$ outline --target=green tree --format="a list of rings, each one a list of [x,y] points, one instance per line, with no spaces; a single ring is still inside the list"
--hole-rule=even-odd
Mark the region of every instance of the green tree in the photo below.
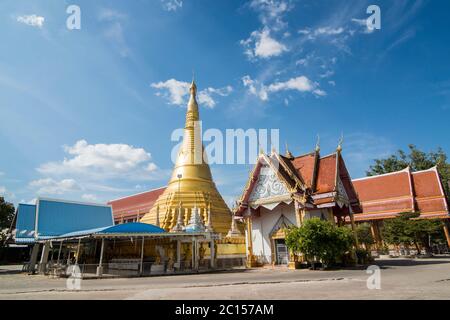
[[[375,241],[372,235],[370,223],[362,223],[362,224],[358,224],[356,228],[356,232],[360,243],[364,245],[367,250],[375,243]]]
[[[322,220],[318,218],[313,218],[305,221],[305,222],[300,228],[294,227],[289,230],[286,237],[286,245],[294,252],[298,252],[303,253],[308,260],[314,262],[315,257],[327,265],[331,265],[334,263],[347,252],[349,251],[354,243],[354,238],[351,230],[346,227],[336,227],[332,222]]]
[[[371,165],[368,171],[366,172],[368,176],[383,174],[401,170],[410,165],[411,171],[417,171],[430,169],[432,167],[437,166],[447,197],[450,201],[450,188],[449,184],[450,178],[450,164],[447,162],[448,158],[445,152],[440,147],[436,151],[432,151],[427,153],[418,149],[415,145],[411,144],[408,147],[408,153],[402,150],[398,150],[397,153],[383,159],[374,159],[375,163]]]
[[[419,253],[421,247],[425,248],[427,252],[431,252],[430,244],[442,242],[444,237],[442,229],[442,224],[440,220],[417,219],[420,214],[418,213],[402,213],[399,217],[387,220],[384,222],[383,237],[386,242],[397,246],[402,245],[407,246],[414,245]]]
[[[14,217],[15,211],[14,205],[5,201],[4,197],[0,197],[0,230],[8,228],[10,228],[11,225]]]

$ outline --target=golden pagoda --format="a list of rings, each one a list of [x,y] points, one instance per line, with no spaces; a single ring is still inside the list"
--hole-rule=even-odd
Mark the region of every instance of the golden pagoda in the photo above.
[[[209,230],[226,235],[230,228],[232,215],[228,207],[217,189],[212,177],[210,168],[203,156],[204,149],[201,138],[199,108],[196,99],[197,87],[193,79],[190,89],[190,96],[187,108],[186,120],[183,139],[171,178],[164,192],[155,203],[149,212],[140,221],[144,223],[156,224],[167,231],[181,231],[183,226],[187,226],[193,212],[199,212],[204,224]]]

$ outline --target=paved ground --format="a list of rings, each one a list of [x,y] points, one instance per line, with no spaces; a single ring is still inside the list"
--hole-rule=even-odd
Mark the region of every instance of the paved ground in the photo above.
[[[269,269],[257,269],[207,274],[119,279],[83,280],[79,291],[67,290],[66,279],[53,279],[43,276],[30,276],[19,273],[18,267],[0,267],[0,299],[246,299],[409,299],[450,299],[450,258],[434,258],[413,260],[399,259],[380,260],[375,263],[381,267],[381,290],[367,290],[366,280],[369,276],[364,270],[313,271],[305,270]]]

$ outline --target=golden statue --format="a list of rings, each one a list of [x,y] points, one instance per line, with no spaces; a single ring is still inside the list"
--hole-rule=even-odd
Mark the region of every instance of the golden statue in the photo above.
[[[180,223],[188,221],[193,208],[197,207],[205,225],[208,224],[216,232],[226,235],[229,230],[231,221],[231,212],[222,197],[219,193],[213,181],[209,165],[203,155],[204,148],[202,142],[200,125],[199,108],[196,99],[197,87],[193,80],[190,89],[190,97],[187,108],[186,120],[183,139],[173,171],[172,176],[165,191],[157,200],[150,211],[142,218],[141,222],[153,224],[159,223],[160,227],[168,231],[178,232]],[[209,215],[208,211],[209,205],[211,211]],[[180,213],[183,216],[179,218]]]

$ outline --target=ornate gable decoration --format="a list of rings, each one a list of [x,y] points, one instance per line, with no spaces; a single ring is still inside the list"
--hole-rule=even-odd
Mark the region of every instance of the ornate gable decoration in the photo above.
[[[285,230],[293,226],[295,226],[290,220],[283,215],[281,215],[269,234],[271,238],[275,239],[276,238],[284,238],[285,236]]]
[[[344,186],[340,178],[341,177],[338,177],[337,182],[337,194],[336,201],[340,208],[341,208],[345,205],[348,205],[349,203],[349,198],[346,191]]]
[[[290,194],[283,182],[281,182],[273,170],[269,166],[265,165],[262,166],[256,183],[250,195],[249,200],[251,202],[255,202],[259,200],[262,200],[286,196],[290,196]]]

